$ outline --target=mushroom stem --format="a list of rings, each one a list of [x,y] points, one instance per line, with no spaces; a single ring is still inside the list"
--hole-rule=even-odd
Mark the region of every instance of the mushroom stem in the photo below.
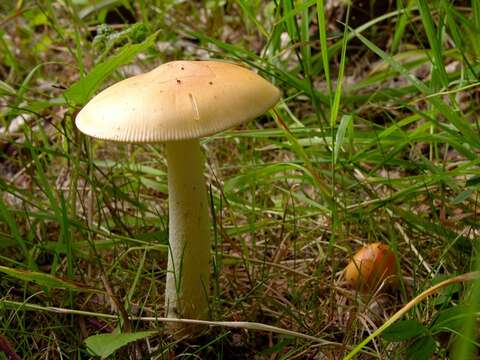
[[[211,238],[210,234],[208,201],[203,173],[204,161],[198,139],[166,142],[166,154],[168,169],[169,208],[169,252],[165,299],[167,317],[174,318],[183,318],[204,319],[208,317],[208,306]]]

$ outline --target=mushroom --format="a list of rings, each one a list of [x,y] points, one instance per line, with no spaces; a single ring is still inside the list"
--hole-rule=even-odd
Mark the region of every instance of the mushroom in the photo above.
[[[264,113],[278,102],[281,92],[270,83],[255,73],[241,66],[219,61],[173,61],[159,66],[149,72],[128,78],[109,87],[90,100],[76,116],[76,125],[80,131],[95,138],[126,143],[165,143],[168,172],[169,212],[169,248],[165,298],[166,316],[170,318],[184,318],[203,319],[208,318],[208,307],[211,239],[208,202],[203,172],[204,160],[198,138],[219,132],[250,120]],[[174,327],[180,330],[183,326],[178,324]]]
[[[385,280],[392,280],[397,273],[396,257],[394,252],[385,244],[378,242],[364,246],[354,255],[344,271],[345,278],[348,284],[355,289],[361,292],[367,292],[375,289]]]

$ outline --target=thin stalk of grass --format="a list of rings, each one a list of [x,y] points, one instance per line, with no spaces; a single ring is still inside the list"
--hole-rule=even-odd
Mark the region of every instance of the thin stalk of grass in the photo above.
[[[330,67],[328,54],[327,35],[327,27],[325,19],[324,6],[324,0],[317,0],[316,7],[317,14],[319,35],[320,41],[320,47],[324,72],[330,99],[330,105],[332,104],[333,90],[331,78],[330,73]]]
[[[260,31],[259,32],[266,38],[270,37],[268,32],[263,25],[257,18],[257,10],[259,9],[252,9],[254,3],[250,1],[242,0],[236,0],[243,12],[251,22],[255,24],[256,28]]]
[[[302,339],[325,345],[332,345],[339,346],[340,344],[322,339],[317,337],[278,327],[255,322],[233,321],[211,321],[191,319],[176,319],[161,317],[144,317],[128,316],[129,321],[155,322],[176,323],[199,325],[204,325],[216,327],[222,327],[242,329],[256,331],[261,331],[270,332]],[[17,310],[41,311],[62,314],[71,314],[83,316],[89,316],[106,319],[117,320],[118,316],[116,315],[57,307],[49,306],[43,306],[26,302],[21,302],[6,300],[0,300],[0,306],[7,310],[8,308]]]
[[[391,53],[395,53],[399,48],[403,35],[404,37],[406,26],[408,25],[410,14],[409,10],[411,9],[414,3],[414,0],[408,0],[408,1],[405,7],[403,7],[404,0],[397,1],[397,7],[403,12],[399,16],[395,29],[392,42],[391,49],[390,48]]]
[[[424,29],[432,51],[433,56],[432,61],[433,68],[432,79],[433,82],[437,82],[436,79],[438,79],[438,83],[445,88],[448,83],[448,76],[445,69],[443,55],[443,40],[442,31],[437,31],[432,15],[432,13],[428,5],[426,0],[417,0],[418,6]]]

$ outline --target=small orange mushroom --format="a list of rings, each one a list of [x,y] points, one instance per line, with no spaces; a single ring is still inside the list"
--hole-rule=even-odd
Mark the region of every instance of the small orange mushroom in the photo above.
[[[354,255],[344,271],[345,278],[348,284],[355,289],[362,292],[367,292],[375,289],[385,280],[393,279],[397,272],[396,263],[396,257],[394,252],[385,244],[378,242],[363,247]]]

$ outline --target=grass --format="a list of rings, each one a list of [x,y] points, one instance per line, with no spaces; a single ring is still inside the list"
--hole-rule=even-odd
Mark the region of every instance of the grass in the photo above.
[[[479,282],[466,272],[480,270],[478,250],[479,123],[480,9],[479,1],[415,0],[352,2],[351,6],[324,0],[230,1],[75,1],[54,2],[41,0],[0,3],[0,359],[18,358],[90,359],[95,335],[110,334],[108,344],[133,342],[124,349],[100,349],[112,359],[135,358],[299,359],[310,358],[433,358],[471,359],[478,355]],[[129,146],[90,140],[77,131],[73,122],[76,112],[98,91],[116,81],[174,59],[219,58],[248,65],[283,90],[283,99],[270,113],[245,126],[203,140],[213,223],[211,320],[218,324],[200,338],[177,341],[167,336],[163,317],[163,295],[168,247],[166,165],[161,145]],[[398,287],[361,295],[346,286],[340,272],[361,244],[384,241],[396,252],[400,269]],[[405,304],[442,281],[450,285],[406,309]],[[397,323],[389,320],[400,312]]]

